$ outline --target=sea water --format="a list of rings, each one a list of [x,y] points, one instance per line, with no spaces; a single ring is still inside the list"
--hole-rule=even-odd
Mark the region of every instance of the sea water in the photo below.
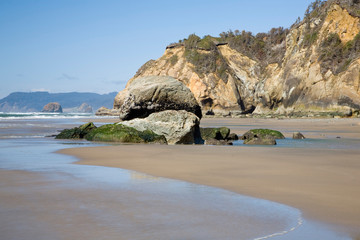
[[[304,239],[351,239],[332,231],[326,226],[303,219],[301,211],[292,207],[269,201],[245,196],[221,189],[198,185],[176,180],[155,177],[140,173],[121,169],[95,166],[87,166],[72,164],[76,158],[53,153],[58,150],[73,147],[89,147],[98,145],[90,142],[58,140],[48,137],[61,128],[78,124],[79,119],[56,117],[41,119],[31,118],[27,119],[0,119],[0,172],[15,171],[15,175],[22,172],[29,172],[36,175],[19,180],[15,179],[15,184],[0,183],[0,192],[5,192],[26,200],[30,206],[13,203],[9,204],[0,198],[0,236],[5,239],[155,239]]]

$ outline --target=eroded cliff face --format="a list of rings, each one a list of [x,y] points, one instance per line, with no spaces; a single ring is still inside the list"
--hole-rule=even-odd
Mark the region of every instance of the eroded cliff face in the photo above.
[[[185,84],[193,93],[196,99],[200,104],[204,112],[209,111],[216,113],[230,112],[237,113],[283,113],[307,111],[347,111],[351,109],[360,109],[360,58],[356,57],[346,61],[343,67],[336,71],[331,68],[327,69],[325,59],[331,60],[324,52],[324,44],[332,34],[337,34],[339,43],[346,51],[348,44],[351,48],[360,31],[359,18],[350,15],[347,10],[336,4],[332,4],[326,10],[326,15],[322,18],[312,18],[307,22],[303,21],[291,28],[284,41],[272,48],[278,48],[285,47],[286,51],[281,62],[270,64],[253,59],[233,49],[227,44],[216,44],[216,50],[220,57],[214,59],[219,66],[220,60],[226,63],[226,67],[222,74],[215,72],[199,72],[198,68],[186,58],[186,47],[182,44],[178,44],[169,46],[162,57],[157,60],[151,60],[144,65],[129,82],[138,77],[153,75],[166,75],[174,77]],[[313,32],[313,40],[309,46],[304,46],[304,42],[309,36],[309,32]],[[211,54],[211,51],[198,48],[197,52],[202,55]],[[332,61],[332,65],[336,67],[336,61]]]

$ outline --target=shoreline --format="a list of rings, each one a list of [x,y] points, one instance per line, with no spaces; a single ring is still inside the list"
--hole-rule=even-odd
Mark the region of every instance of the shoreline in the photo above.
[[[101,147],[80,148],[66,149],[58,152],[74,156],[81,160],[77,164],[102,166],[122,168],[161,177],[180,180],[193,183],[221,188],[245,195],[282,203],[300,209],[303,213],[305,218],[330,224],[337,230],[349,234],[353,237],[360,237],[360,204],[358,200],[360,196],[360,163],[357,159],[360,154],[360,150],[332,149],[306,149],[255,147],[177,145],[173,146],[161,145],[117,145]],[[241,134],[254,126],[259,126],[282,130],[287,138],[293,130],[306,131],[306,135],[315,138],[335,138],[335,137],[360,139],[360,119],[307,120],[231,119],[202,119],[202,127],[213,126],[228,126],[234,133]]]

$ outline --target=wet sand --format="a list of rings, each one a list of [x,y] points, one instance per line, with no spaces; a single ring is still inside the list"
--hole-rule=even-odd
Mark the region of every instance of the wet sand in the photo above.
[[[73,155],[81,159],[78,163],[88,165],[96,165],[123,168],[162,177],[182,180],[194,183],[222,188],[242,194],[287,204],[303,211],[305,217],[334,225],[337,230],[346,232],[355,237],[360,236],[360,149],[317,149],[262,147],[208,146],[189,146],[141,145],[116,145],[112,146],[60,150],[61,153]],[[283,120],[271,119],[202,119],[202,126],[229,126],[236,134],[243,134],[246,130],[256,127],[266,127],[282,131],[286,137],[290,137],[293,131],[302,131],[307,137],[316,138],[360,139],[360,119],[287,119]]]

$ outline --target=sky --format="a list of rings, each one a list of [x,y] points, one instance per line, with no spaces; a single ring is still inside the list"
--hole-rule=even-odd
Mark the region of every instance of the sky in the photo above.
[[[94,92],[102,94],[122,90],[127,82],[146,61],[161,57],[167,45],[185,38],[194,33],[201,37],[207,35],[218,36],[221,32],[235,29],[250,31],[255,34],[259,32],[267,32],[273,27],[290,27],[298,17],[302,18],[307,7],[312,0],[197,0],[168,1],[158,0],[133,0],[127,1],[115,0],[0,0],[0,99],[13,92],[49,91],[53,93],[62,92]]]

